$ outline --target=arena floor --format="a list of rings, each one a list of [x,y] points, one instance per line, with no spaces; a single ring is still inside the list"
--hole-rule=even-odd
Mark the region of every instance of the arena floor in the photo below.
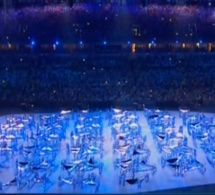
[[[160,155],[155,147],[146,119],[144,116],[142,111],[138,111],[137,113],[143,134],[147,136],[147,144],[151,151],[151,155],[149,159],[149,164],[157,166],[157,171],[155,175],[151,176],[148,183],[143,182],[141,189],[138,189],[136,185],[132,186],[133,185],[119,186],[118,183],[118,170],[114,170],[113,163],[112,141],[111,138],[111,128],[108,124],[107,113],[103,111],[103,118],[104,134],[105,140],[104,145],[105,153],[103,159],[104,167],[103,172],[100,179],[100,184],[99,193],[117,193],[124,194],[128,193],[151,192],[155,191],[160,192],[170,193],[175,191],[169,191],[169,189],[184,188],[188,189],[188,187],[195,186],[205,186],[203,189],[206,193],[207,191],[206,185],[209,185],[211,190],[215,192],[214,188],[209,184],[215,184],[215,176],[214,178],[215,170],[208,163],[205,156],[204,152],[199,148],[197,148],[197,160],[206,165],[206,172],[204,176],[197,171],[193,171],[186,173],[184,177],[175,177],[172,170],[167,167],[162,170],[160,163]],[[58,185],[57,179],[60,174],[60,166],[50,178],[53,182],[53,185],[48,189],[46,193],[87,193],[91,192],[87,189],[81,190],[79,189],[73,190],[72,186],[64,185],[60,188]],[[42,186],[36,184],[31,190],[24,188],[18,192],[16,187],[12,187],[4,188],[3,193],[39,193],[43,192]],[[61,151],[58,155],[57,160],[59,162],[66,157],[65,149],[65,145],[69,140],[70,132],[70,128],[74,128],[74,122],[70,116],[70,126],[67,130],[67,140],[61,143]],[[3,183],[13,179],[14,177],[14,170],[13,166],[7,169],[0,169],[0,179]],[[171,114],[176,117],[176,128],[182,125],[182,121],[179,117],[179,112],[170,111]],[[189,137],[188,144],[190,147],[194,147],[191,139]],[[3,115],[0,119],[1,123],[5,123],[5,118]],[[14,164],[15,159],[11,159],[11,165]],[[175,192],[187,192],[183,189]],[[207,116],[214,116],[208,113]],[[187,134],[186,127],[184,133]],[[191,188],[190,192],[195,192]]]

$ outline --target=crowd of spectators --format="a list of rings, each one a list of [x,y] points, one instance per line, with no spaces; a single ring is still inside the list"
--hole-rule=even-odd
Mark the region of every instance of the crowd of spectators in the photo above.
[[[1,80],[0,91],[0,102],[11,105],[15,103],[19,104],[26,102],[32,105],[47,104],[59,105],[58,106],[81,102],[114,102],[126,102],[142,104],[149,102],[176,102],[180,104],[206,105],[211,104],[215,104],[215,100],[214,96],[215,92],[215,56],[212,54],[195,54],[191,55],[183,54],[163,54],[159,55],[147,54],[135,59],[131,59],[113,56],[108,58],[88,58],[84,59],[76,57],[62,56],[41,56],[33,57],[28,56],[20,58],[20,56],[15,56],[9,60],[7,57],[1,57],[1,65],[0,76]]]
[[[135,4],[131,5],[121,4],[105,4],[75,3],[71,7],[67,5],[52,5],[41,7],[28,7],[17,9],[0,10],[0,44],[11,50],[13,44],[21,49],[9,56],[6,50],[5,56],[0,56],[0,103],[11,106],[25,103],[33,106],[50,104],[59,106],[72,104],[80,102],[96,102],[101,104],[122,102],[142,104],[149,102],[158,102],[197,105],[215,105],[214,93],[215,67],[215,54],[185,53],[158,53],[142,54],[142,50],[136,48],[137,52],[132,56],[123,56],[121,45],[127,45],[131,53],[132,43],[155,46],[164,43],[174,43],[185,47],[189,43],[193,43],[198,46],[206,44],[209,52],[215,40],[215,33],[211,33],[215,28],[215,10],[211,7],[207,8],[200,6],[189,6],[151,5],[145,6]],[[75,53],[72,49],[67,52],[74,52],[69,55],[58,52],[63,45],[68,45],[74,43],[90,49],[85,52]],[[52,53],[41,55],[43,53],[37,45],[51,45]],[[29,55],[24,55],[23,44],[31,49]],[[102,52],[112,46],[115,52]],[[83,57],[86,53],[90,57]]]
[[[180,42],[195,42],[200,40],[209,42],[215,40],[215,34],[211,33],[215,27],[215,10],[212,8],[206,8],[199,6],[170,6],[150,5],[143,7],[140,5],[112,5],[108,4],[104,5],[94,4],[74,4],[73,7],[62,5],[39,7],[28,7],[20,9],[8,9],[5,15],[4,9],[0,11],[0,40],[4,42],[6,41],[18,43],[21,42],[28,43],[30,39],[34,39],[42,44],[47,43],[52,43],[57,39],[65,43],[71,42],[78,44],[81,40],[85,43],[103,42],[105,40],[109,42],[114,42],[141,41],[148,42],[155,38],[157,42],[175,42],[176,40]]]

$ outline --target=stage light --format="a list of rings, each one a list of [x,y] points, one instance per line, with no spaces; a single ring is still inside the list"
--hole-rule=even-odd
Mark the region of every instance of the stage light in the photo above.
[[[134,53],[136,52],[136,44],[132,44],[131,49],[133,54]]]
[[[204,42],[201,40],[198,42],[201,44]]]
[[[59,41],[56,41],[55,44],[57,47],[59,45]]]
[[[186,44],[184,42],[182,45],[183,50],[184,49],[186,48]]]
[[[105,41],[102,43],[105,45],[108,43]]]
[[[178,42],[180,41],[176,40],[176,44],[180,43]]]
[[[81,40],[79,44],[82,45],[83,45],[83,42]]]
[[[35,41],[31,41],[31,45],[34,46],[35,45]]]
[[[153,45],[155,43],[152,39],[151,44]]]
[[[208,51],[211,52],[212,48],[212,43],[209,43],[208,46]]]
[[[126,43],[129,45],[132,43],[129,41]]]
[[[8,44],[8,48],[11,49],[12,47],[12,46],[9,42]]]

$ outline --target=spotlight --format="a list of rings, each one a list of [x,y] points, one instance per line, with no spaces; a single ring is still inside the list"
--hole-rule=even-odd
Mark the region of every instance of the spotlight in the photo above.
[[[201,40],[198,42],[201,44],[204,42]]]
[[[81,40],[79,44],[82,45],[83,45],[83,42]]]
[[[34,46],[35,45],[35,41],[31,41],[31,45]]]
[[[59,41],[56,41],[55,44],[57,47],[59,45]]]
[[[126,43],[129,45],[132,43],[129,41]]]
[[[108,43],[105,41],[102,43],[105,45]]]

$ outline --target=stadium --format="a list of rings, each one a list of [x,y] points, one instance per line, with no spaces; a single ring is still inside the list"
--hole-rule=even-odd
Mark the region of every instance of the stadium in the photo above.
[[[0,153],[0,193],[26,193],[89,194],[180,193],[215,193],[215,180],[213,176],[215,164],[215,125],[214,121],[215,99],[215,0],[41,0],[0,0],[0,7]]]

